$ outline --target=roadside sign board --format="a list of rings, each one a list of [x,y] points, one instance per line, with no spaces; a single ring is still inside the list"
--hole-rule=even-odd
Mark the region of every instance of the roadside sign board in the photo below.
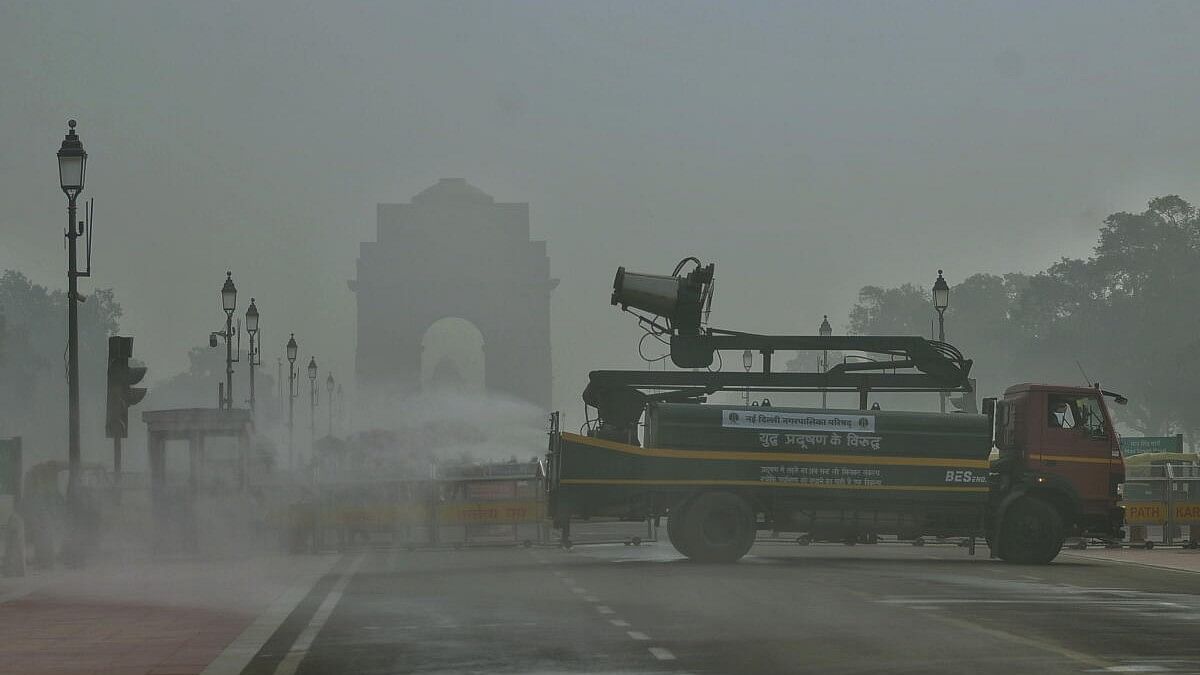
[[[483,501],[513,499],[516,497],[516,481],[507,480],[499,481],[482,481],[470,482],[466,484],[466,498],[471,501]]]
[[[1180,525],[1191,525],[1200,524],[1200,503],[1190,502],[1192,503],[1179,503],[1173,504],[1173,519],[1175,524]]]
[[[1127,457],[1147,453],[1178,453],[1183,452],[1182,435],[1160,437],[1120,437],[1120,445],[1123,456]]]
[[[1132,525],[1160,525],[1165,523],[1167,519],[1167,508],[1164,502],[1131,502],[1124,505],[1126,523]]]
[[[498,502],[457,503],[441,505],[438,509],[438,520],[441,525],[504,524],[535,523],[545,518],[544,503],[535,501],[504,501]]]

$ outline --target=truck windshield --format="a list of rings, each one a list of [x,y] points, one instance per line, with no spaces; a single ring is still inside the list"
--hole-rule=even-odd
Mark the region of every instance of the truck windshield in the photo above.
[[[1051,395],[1048,400],[1048,409],[1047,422],[1052,428],[1077,429],[1093,438],[1106,438],[1107,434],[1105,419],[1099,399],[1093,396],[1085,396]]]

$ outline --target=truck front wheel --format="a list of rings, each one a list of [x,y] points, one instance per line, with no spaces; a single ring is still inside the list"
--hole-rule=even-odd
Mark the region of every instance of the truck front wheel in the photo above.
[[[682,504],[674,508],[672,508],[667,520],[667,532],[668,538],[673,547],[681,554],[690,558],[691,556],[686,547],[682,532],[683,526],[683,517],[687,506]]]
[[[1065,540],[1065,533],[1062,518],[1053,506],[1037,498],[1026,496],[1021,498],[1009,507],[1000,526],[1000,557],[1007,562],[1019,564],[1047,564],[1058,555]]]
[[[698,496],[688,504],[675,533],[676,547],[680,552],[697,561],[727,563],[734,562],[744,556],[755,542],[756,526],[754,513],[746,501],[737,495],[725,492],[707,492]]]

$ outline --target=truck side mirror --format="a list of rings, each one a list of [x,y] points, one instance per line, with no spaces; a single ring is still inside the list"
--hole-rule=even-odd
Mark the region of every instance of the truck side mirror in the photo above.
[[[995,397],[986,397],[982,399],[982,412],[990,418],[994,418],[997,400]]]
[[[995,427],[996,407],[997,399],[994,397],[986,397],[981,400],[982,406],[982,412],[987,416],[989,431],[994,440],[997,436]]]

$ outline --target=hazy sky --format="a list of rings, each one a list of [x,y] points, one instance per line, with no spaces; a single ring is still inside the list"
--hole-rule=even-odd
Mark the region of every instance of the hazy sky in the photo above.
[[[1086,255],[1104,214],[1141,209],[1151,196],[1170,192],[1199,200],[1200,3],[666,3],[580,3],[16,2],[0,0],[0,267],[20,269],[40,283],[63,286],[65,199],[58,188],[54,157],[69,117],[75,117],[90,157],[86,195],[97,199],[94,286],[113,287],[127,312],[122,324],[157,379],[184,367],[186,351],[222,324],[218,293],[226,267],[233,270],[244,303],[258,297],[271,370],[288,332],[338,376],[352,371],[355,309],[346,280],[353,277],[359,241],[375,239],[375,203],[406,201],[442,176],[464,177],[501,201],[530,201],[534,236],[549,240],[552,271],[560,279],[552,310],[556,405],[576,413],[588,369],[635,364],[637,329],[607,303],[614,268],[666,273],[689,253],[719,262],[714,324],[746,330],[814,332],[824,312],[841,328],[858,286],[931,281],[940,266],[952,282],[976,271],[1038,270],[1059,257]]]

